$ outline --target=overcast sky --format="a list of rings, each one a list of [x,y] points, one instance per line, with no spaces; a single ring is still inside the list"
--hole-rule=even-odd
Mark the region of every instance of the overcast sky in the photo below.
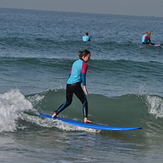
[[[12,8],[41,10],[60,11],[76,12],[97,13],[111,14],[126,15],[147,16],[154,16],[163,17],[163,0],[0,0],[0,8]]]

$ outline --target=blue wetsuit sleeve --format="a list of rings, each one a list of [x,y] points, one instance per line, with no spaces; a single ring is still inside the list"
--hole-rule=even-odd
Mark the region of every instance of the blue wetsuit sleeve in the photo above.
[[[86,86],[86,74],[85,73],[81,73],[81,79],[83,86]]]
[[[83,62],[82,65],[81,78],[81,79],[83,86],[86,86],[86,75],[88,66],[87,63]]]

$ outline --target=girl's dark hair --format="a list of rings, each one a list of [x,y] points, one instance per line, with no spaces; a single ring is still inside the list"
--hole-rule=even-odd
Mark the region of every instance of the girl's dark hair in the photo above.
[[[89,53],[90,55],[90,51],[89,51],[85,49],[86,50],[80,51],[79,52],[79,57],[81,60],[83,56],[84,57],[88,55]]]

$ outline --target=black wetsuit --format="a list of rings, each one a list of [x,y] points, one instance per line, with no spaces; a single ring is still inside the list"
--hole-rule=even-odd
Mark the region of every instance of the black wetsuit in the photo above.
[[[86,117],[88,116],[88,104],[86,96],[81,86],[81,84],[79,81],[78,83],[68,84],[67,83],[66,90],[66,102],[65,102],[55,111],[57,115],[70,105],[72,103],[73,95],[74,94],[78,97],[82,104],[83,116]]]
[[[82,104],[83,113],[84,117],[87,117],[88,115],[88,104],[86,96],[81,86],[81,82],[83,85],[84,86],[86,86],[86,74],[88,66],[86,62],[85,63],[82,59],[78,59],[80,60],[75,61],[72,66],[70,73],[70,75],[67,82],[66,91],[66,102],[65,102],[55,111],[57,115],[70,105],[72,102],[73,94],[74,94],[78,97]]]

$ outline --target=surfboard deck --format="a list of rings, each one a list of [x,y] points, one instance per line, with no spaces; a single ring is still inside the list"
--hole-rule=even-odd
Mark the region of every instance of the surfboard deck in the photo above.
[[[142,127],[133,127],[129,128],[121,127],[115,127],[103,125],[90,123],[85,123],[80,121],[74,120],[72,120],[64,118],[58,117],[54,118],[53,119],[51,115],[43,114],[39,113],[40,116],[45,118],[49,118],[54,120],[58,120],[68,124],[81,127],[100,130],[116,131],[124,131],[135,130],[142,129]]]

